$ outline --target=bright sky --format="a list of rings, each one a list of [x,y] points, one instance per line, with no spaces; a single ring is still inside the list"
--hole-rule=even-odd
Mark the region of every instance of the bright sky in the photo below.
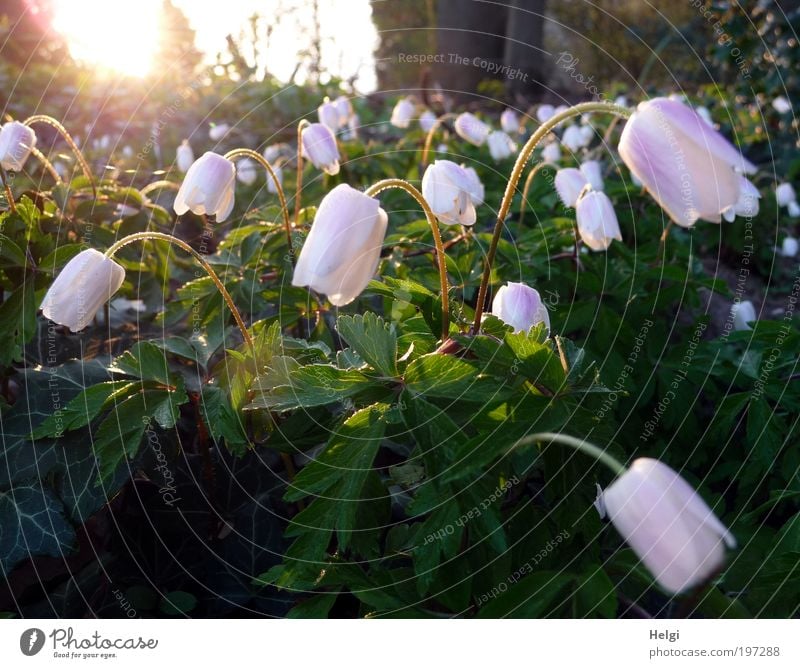
[[[148,56],[156,48],[158,38],[156,28],[161,0],[53,0],[55,29],[65,35],[75,58],[115,71],[138,76],[146,75],[152,65]],[[280,79],[288,80],[297,65],[297,52],[309,43],[303,31],[310,30],[312,13],[310,0],[174,0],[174,4],[184,11],[196,33],[196,44],[212,63],[217,52],[226,50],[225,36],[230,33],[237,38],[243,30],[249,34],[249,18],[256,12],[262,18],[259,28],[262,37],[266,32],[266,21],[272,21],[274,27],[262,64]],[[323,69],[347,79],[358,72],[357,88],[363,92],[374,90],[376,85],[373,53],[377,37],[368,0],[319,0]]]

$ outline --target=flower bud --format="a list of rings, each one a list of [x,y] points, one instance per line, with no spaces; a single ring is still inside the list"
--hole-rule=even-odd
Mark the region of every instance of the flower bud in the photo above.
[[[54,322],[68,327],[71,331],[76,332],[85,328],[91,323],[97,312],[113,295],[121,286],[125,277],[124,269],[118,264],[95,249],[83,250],[66,264],[48,289],[41,306],[43,315]]]
[[[518,116],[515,111],[507,107],[502,113],[500,117],[500,121],[502,130],[510,135],[519,133],[520,127],[520,121]]]
[[[34,131],[29,127],[17,121],[12,121],[2,126],[0,130],[0,164],[6,171],[21,171],[36,144],[36,136]]]
[[[230,125],[226,123],[221,124],[215,124],[210,127],[209,132],[209,138],[213,141],[219,141],[225,137],[230,130]]]
[[[492,157],[495,161],[500,161],[506,159],[514,154],[517,150],[517,146],[505,132],[501,131],[492,131],[488,136],[487,140],[490,153]]]
[[[420,126],[424,133],[428,133],[434,126],[437,120],[437,116],[431,110],[427,109],[420,115],[419,122]]]
[[[557,164],[561,159],[561,152],[559,144],[554,141],[547,144],[543,147],[541,157],[544,162],[551,164]]]
[[[796,201],[796,195],[792,185],[787,182],[785,182],[778,185],[776,189],[776,198],[778,206],[788,206],[790,202]]]
[[[522,283],[509,282],[498,290],[493,300],[491,313],[508,325],[512,326],[516,332],[526,332],[532,327],[543,322],[549,334],[550,328],[550,321],[548,312],[541,299],[538,291]]]
[[[731,313],[733,317],[733,326],[736,331],[746,331],[752,329],[749,323],[757,321],[757,317],[753,303],[749,300],[745,300],[734,303],[731,308]]]
[[[320,203],[311,229],[298,258],[292,281],[293,286],[307,286],[326,295],[333,305],[342,306],[351,302],[363,291],[375,273],[379,262],[381,249],[388,223],[388,216],[380,206],[378,200],[370,197],[346,184],[341,184],[329,192]]]
[[[305,127],[301,132],[303,152],[315,166],[330,175],[339,174],[339,153],[334,134],[328,127],[320,123],[314,123]]]
[[[238,161],[236,168],[237,179],[242,183],[246,185],[251,185],[256,182],[258,165],[252,159],[245,157]]]
[[[602,175],[602,168],[600,162],[593,160],[584,161],[580,166],[580,171],[594,190],[601,191],[604,189],[604,181]]]
[[[544,123],[554,116],[555,112],[554,106],[550,104],[542,104],[537,108],[536,115],[537,119],[540,123]]]
[[[781,248],[781,254],[785,257],[795,257],[800,249],[800,244],[796,238],[790,236],[786,236],[783,240]]]
[[[476,146],[481,146],[485,143],[491,128],[474,115],[468,112],[465,112],[458,115],[454,123],[454,127],[457,134],[463,139]]]
[[[188,140],[184,140],[177,149],[176,154],[176,163],[179,170],[184,173],[188,171],[194,161],[194,154]]]
[[[180,216],[190,210],[197,215],[215,215],[217,222],[223,222],[230,214],[234,206],[236,169],[233,163],[217,153],[207,152],[193,163],[187,172],[174,201],[174,210]]]
[[[411,121],[413,119],[416,112],[416,107],[413,101],[408,98],[401,98],[396,104],[392,112],[390,122],[393,126],[403,129],[408,128]]]
[[[426,168],[422,181],[422,193],[436,217],[444,224],[452,224],[473,225],[476,220],[476,213],[472,198],[472,193],[475,186],[474,182],[462,167],[455,163],[448,160],[437,160]]]
[[[668,466],[655,459],[641,458],[634,461],[628,470],[613,482],[602,494],[600,502],[614,526],[663,588],[672,593],[679,593],[704,582],[723,566],[725,559],[725,547],[734,548],[737,542],[704,501],[686,481]]]
[[[739,176],[735,170],[751,174],[756,168],[743,158],[740,152],[687,105],[664,98],[657,98],[640,104],[623,129],[619,144],[619,153],[626,165],[640,180],[673,221],[684,227],[690,227],[699,219],[720,223],[722,212],[737,203],[740,193]]]
[[[570,208],[574,208],[579,196],[588,183],[587,179],[579,169],[575,168],[561,168],[556,173],[554,183],[558,194],[564,205]]]
[[[587,145],[588,141],[581,128],[581,126],[575,125],[570,125],[565,129],[560,142],[571,152],[576,152],[581,148]],[[594,134],[590,127],[590,137]]]
[[[590,248],[595,251],[601,251],[606,250],[614,239],[622,241],[621,233],[617,218],[611,201],[603,191],[590,191],[578,200],[576,207],[576,220],[581,240]]]
[[[327,100],[317,108],[318,114],[319,122],[329,128],[332,132],[336,133],[341,125],[340,118],[337,106],[333,103]]]

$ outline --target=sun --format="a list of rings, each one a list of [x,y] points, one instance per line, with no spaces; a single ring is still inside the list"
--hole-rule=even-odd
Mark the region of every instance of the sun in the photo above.
[[[53,0],[53,28],[66,38],[71,55],[77,60],[100,69],[126,75],[142,77],[152,70],[153,58],[159,44],[159,15],[162,0],[139,0],[135,3],[128,0]]]

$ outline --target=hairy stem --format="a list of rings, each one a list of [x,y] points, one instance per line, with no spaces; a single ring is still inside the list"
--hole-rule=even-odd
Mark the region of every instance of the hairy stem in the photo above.
[[[521,233],[523,229],[524,214],[526,209],[528,193],[536,174],[543,168],[551,165],[545,162],[539,162],[529,172],[523,187],[521,203],[520,204],[518,225],[519,233]]]
[[[296,168],[297,169],[295,199],[294,224],[296,228],[299,224],[299,217],[301,206],[301,201],[303,181],[303,160],[302,137],[302,131],[311,124],[306,119],[302,119],[298,124],[297,133],[297,145]]]
[[[525,437],[517,441],[512,447],[515,448],[537,442],[541,442],[545,441],[569,447],[589,456],[611,469],[614,474],[618,476],[623,474],[626,470],[625,466],[601,448],[585,440],[563,434],[548,432],[542,432]]]
[[[0,167],[0,179],[2,182],[5,192],[9,207],[12,213],[16,213],[17,211],[12,191],[8,182],[7,174],[4,168]]]
[[[32,155],[37,158],[45,169],[54,179],[57,185],[63,183],[63,181],[53,165],[43,153],[34,147],[31,150]]]
[[[365,191],[366,195],[372,197],[387,189],[396,188],[403,190],[416,200],[423,210],[431,229],[436,249],[442,299],[442,342],[449,337],[449,286],[447,277],[446,258],[436,218],[420,191],[411,184],[401,179],[392,178],[379,181],[371,186]]]
[[[179,184],[166,180],[159,180],[146,185],[139,191],[144,197],[155,190],[164,189],[172,190],[177,192],[180,188]]]

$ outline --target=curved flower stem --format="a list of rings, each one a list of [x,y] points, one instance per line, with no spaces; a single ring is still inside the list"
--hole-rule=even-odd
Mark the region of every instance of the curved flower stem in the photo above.
[[[434,136],[436,132],[445,120],[458,117],[455,113],[446,113],[437,118],[433,125],[426,135],[421,161],[423,169],[427,166],[428,157]]]
[[[284,221],[284,226],[287,239],[290,260],[294,265],[294,252],[292,244],[292,225],[288,208],[284,192],[282,186],[269,162],[260,154],[250,149],[244,148],[237,148],[226,153],[223,157],[232,161],[240,157],[247,157],[257,162],[265,169],[275,185],[281,208]]]
[[[0,166],[0,179],[3,185],[10,210],[13,214],[17,212],[16,206],[13,194],[9,185],[6,170]]]
[[[88,163],[72,137],[63,125],[58,121],[50,116],[41,114],[37,114],[26,119],[23,124],[29,126],[37,122],[45,123],[55,128],[70,147],[79,163],[84,174],[89,181],[95,198],[97,197],[97,189]]]
[[[379,181],[371,186],[365,191],[366,195],[372,197],[387,189],[396,188],[403,190],[414,198],[423,210],[431,229],[436,249],[442,299],[442,342],[449,337],[449,286],[447,278],[446,258],[436,218],[420,191],[411,184],[401,179],[392,178]]]
[[[122,247],[139,240],[159,240],[166,241],[179,247],[194,256],[194,257],[208,274],[220,292],[228,307],[233,315],[237,325],[247,345],[254,351],[253,340],[247,329],[243,319],[230,294],[212,267],[201,254],[185,242],[171,235],[163,233],[148,231],[128,235],[117,241],[105,251],[104,256],[110,258]]]
[[[140,189],[140,193],[145,196],[154,191],[160,189],[167,189],[175,191],[179,191],[180,187],[178,184],[167,180],[159,180],[146,185]]]
[[[665,227],[660,238],[657,260],[663,263],[663,258],[666,248],[666,244],[670,231],[674,224],[674,220],[670,219],[668,224]]]
[[[525,213],[528,193],[536,174],[544,167],[551,166],[550,163],[544,162],[539,162],[529,172],[523,187],[521,203],[520,204],[518,227],[520,234],[523,228],[524,215]]]
[[[301,200],[303,180],[303,166],[302,131],[310,124],[305,118],[298,123],[297,134],[297,148],[296,167],[297,169],[296,182],[294,220],[294,226],[297,227],[299,223],[299,217],[301,206]]]
[[[563,434],[548,432],[542,432],[525,437],[515,442],[512,448],[518,447],[541,441],[547,441],[572,448],[591,457],[610,468],[615,475],[621,475],[626,472],[626,467],[603,449],[585,440]]]
[[[41,163],[45,169],[53,178],[56,182],[57,186],[64,182],[63,181],[53,165],[43,153],[34,147],[30,151]]]
[[[627,118],[631,115],[632,111],[622,106],[604,102],[585,102],[574,106],[559,114],[553,116],[537,128],[520,151],[511,174],[507,183],[505,192],[500,207],[491,242],[487,254],[477,300],[473,328],[474,334],[479,332],[493,263],[505,219],[508,214],[520,178],[525,166],[537,145],[556,127],[561,123],[573,117],[590,112],[604,112]]]

